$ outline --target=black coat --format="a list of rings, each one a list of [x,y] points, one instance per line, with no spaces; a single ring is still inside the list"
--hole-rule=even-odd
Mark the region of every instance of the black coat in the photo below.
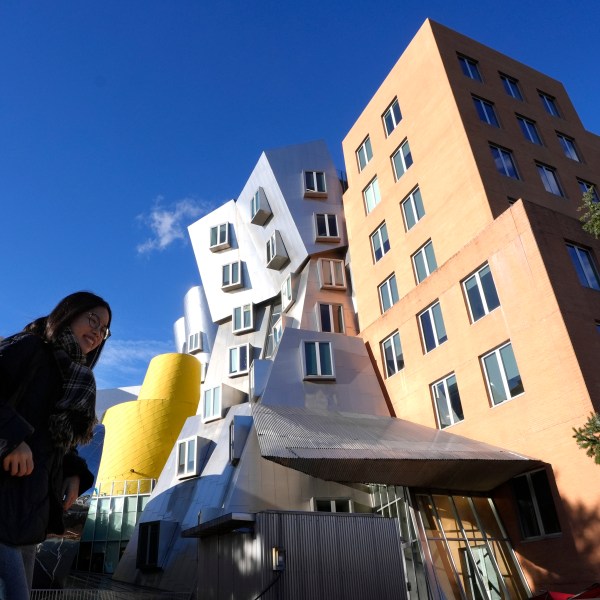
[[[61,495],[64,478],[73,475],[80,476],[80,494],[93,485],[93,477],[85,462],[75,451],[67,452],[53,443],[48,428],[49,419],[62,395],[63,381],[51,347],[38,336],[31,334],[15,339],[9,338],[0,342],[0,542],[11,545],[33,544],[43,541],[48,533],[64,533],[62,501]],[[30,476],[12,477],[3,470],[1,462],[6,455],[19,445],[23,440],[29,445],[33,453],[34,469]]]

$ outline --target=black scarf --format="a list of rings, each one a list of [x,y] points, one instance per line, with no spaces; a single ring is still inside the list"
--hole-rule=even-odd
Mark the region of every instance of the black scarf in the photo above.
[[[67,450],[79,444],[88,443],[92,438],[93,428],[96,423],[95,409],[96,389],[95,380],[91,369],[85,366],[85,358],[77,341],[70,328],[66,328],[53,343],[53,352],[63,379],[63,396],[57,403],[49,422],[49,429],[55,444]]]

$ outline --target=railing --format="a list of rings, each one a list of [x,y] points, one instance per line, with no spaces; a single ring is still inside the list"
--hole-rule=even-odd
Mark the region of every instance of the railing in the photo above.
[[[37,589],[31,591],[30,600],[192,600],[196,594],[187,592],[167,592],[140,590],[141,591],[105,590],[75,589],[65,589],[61,590],[51,589]]]
[[[100,483],[93,489],[92,497],[101,496],[134,495],[147,494],[152,492],[156,484],[156,479],[143,478],[145,479],[136,479],[117,481],[108,481]]]

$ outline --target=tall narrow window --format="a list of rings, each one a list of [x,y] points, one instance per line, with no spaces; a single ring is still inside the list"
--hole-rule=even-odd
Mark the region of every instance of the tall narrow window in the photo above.
[[[538,133],[537,128],[534,121],[521,116],[517,115],[517,120],[522,132],[525,139],[532,143],[539,145],[542,145],[541,139]]]
[[[432,243],[430,239],[426,244],[419,249],[412,257],[415,275],[417,283],[419,283],[427,277],[437,268],[437,264]]]
[[[497,405],[507,400],[515,397],[523,393],[524,389],[521,378],[514,355],[511,343],[510,342],[482,357],[482,361],[484,368],[489,395],[493,405]]]
[[[581,162],[575,143],[573,139],[563,134],[557,132],[557,137],[560,144],[566,157],[578,162]]]
[[[356,152],[359,169],[361,172],[373,157],[370,139],[368,135],[365,140],[360,146]]]
[[[229,223],[224,223],[210,228],[210,250],[214,252],[231,247],[230,246],[229,239]]]
[[[225,291],[233,290],[242,286],[242,270],[240,261],[222,265],[222,289]]]
[[[425,212],[420,189],[417,187],[408,197],[403,200],[401,204],[406,231],[410,230],[425,214]]]
[[[338,230],[337,217],[335,214],[315,214],[316,237],[316,241],[339,241],[340,238]]]
[[[473,323],[489,313],[500,305],[492,275],[489,265],[487,263],[464,281],[463,286],[468,303],[469,311]]]
[[[568,251],[580,281],[583,286],[597,290],[600,290],[600,280],[597,267],[590,250],[573,244],[567,244]]]
[[[177,474],[179,478],[189,477],[197,475],[197,437],[195,436],[187,439],[182,440],[177,443],[178,448],[177,453],[178,457]]]
[[[400,178],[413,163],[413,160],[408,141],[406,139],[391,157],[396,181]]]
[[[325,332],[344,333],[344,327],[343,306],[340,304],[332,304],[318,303],[318,313],[320,325],[320,331]]]
[[[366,213],[369,214],[381,200],[378,181],[376,176],[367,186],[363,191],[363,196],[365,204]]]
[[[221,386],[208,389],[203,392],[203,402],[202,415],[204,421],[212,420],[221,418]]]
[[[381,310],[382,313],[386,312],[393,305],[398,302],[399,298],[395,274],[392,274],[391,276],[378,286],[380,300]]]
[[[283,282],[281,289],[281,310],[285,310],[291,305],[294,300],[293,296],[292,277],[290,273]]]
[[[553,167],[538,163],[536,163],[537,169],[543,184],[547,192],[560,196],[564,196],[562,189],[560,185],[556,171]]]
[[[279,270],[290,260],[279,230],[275,230],[267,242],[266,247],[266,267],[272,269]]]
[[[434,401],[437,419],[439,428],[442,429],[458,423],[464,419],[463,411],[456,379],[456,376],[453,374],[431,385],[431,389]]]
[[[374,262],[379,261],[390,249],[390,244],[386,225],[385,222],[370,236]]]
[[[490,144],[490,149],[498,172],[508,177],[519,179],[519,176],[512,155],[510,151]]]
[[[344,262],[340,259],[319,259],[321,282],[321,287],[327,289],[346,289],[345,275]]]
[[[194,332],[189,335],[188,339],[188,343],[187,352],[191,354],[195,354],[202,351],[202,332]]]
[[[593,201],[600,202],[600,197],[598,193],[596,185],[580,179],[578,179],[578,184],[580,188],[582,194],[585,194],[591,191]]]
[[[397,331],[381,342],[382,353],[385,367],[386,377],[390,377],[404,368],[404,362],[399,333]]]
[[[232,319],[232,327],[233,333],[240,333],[254,329],[253,328],[253,306],[252,303],[233,308]]]
[[[516,499],[521,529],[524,538],[533,538],[560,533],[560,526],[546,470],[539,470],[515,477],[512,481],[514,494]]]
[[[556,117],[560,117],[560,113],[559,113],[555,98],[543,92],[539,92],[539,96],[542,103],[547,113],[551,115]]]
[[[486,123],[495,127],[499,127],[499,121],[498,121],[494,107],[492,103],[479,97],[473,96],[474,104],[480,120]]]
[[[251,361],[250,348],[250,344],[244,344],[239,346],[229,347],[229,368],[228,372],[230,377],[246,374],[248,373]]]
[[[397,98],[396,98],[382,117],[386,134],[388,137],[398,125],[401,121],[402,117],[399,105]]]
[[[479,70],[477,61],[474,60],[465,56],[459,55],[458,58],[463,74],[467,77],[471,79],[476,80],[481,82],[482,78]]]
[[[420,327],[423,345],[425,353],[429,352],[443,343],[448,340],[439,301],[434,304],[418,315],[418,319]]]
[[[509,96],[518,100],[523,100],[523,97],[519,87],[518,80],[512,77],[505,75],[501,74],[500,77],[502,81],[504,89]]]
[[[332,346],[330,342],[323,342],[303,341],[304,373],[304,379],[323,378],[334,378],[334,367],[332,350]]]
[[[262,187],[259,187],[251,199],[250,211],[251,223],[259,225],[263,225],[272,214],[266,195]]]

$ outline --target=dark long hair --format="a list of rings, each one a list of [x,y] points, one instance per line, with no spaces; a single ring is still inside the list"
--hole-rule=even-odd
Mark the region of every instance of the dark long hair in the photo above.
[[[24,331],[36,334],[50,342],[54,342],[63,331],[67,327],[80,315],[87,312],[96,307],[104,307],[108,311],[109,317],[108,327],[110,327],[112,316],[112,312],[108,303],[100,297],[90,292],[80,291],[69,295],[59,302],[49,315],[37,319],[25,327]],[[97,363],[106,340],[102,340],[100,346],[86,356],[86,365],[91,368]]]

